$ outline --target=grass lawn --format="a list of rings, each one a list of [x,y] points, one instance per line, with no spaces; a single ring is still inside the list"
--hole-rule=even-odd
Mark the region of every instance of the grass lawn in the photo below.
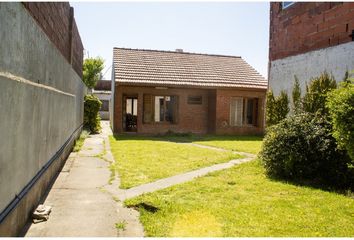
[[[317,236],[332,237],[354,237],[354,199],[341,195],[316,189],[308,188],[270,180],[266,177],[259,160],[239,165],[229,169],[212,173],[193,181],[124,201],[126,205],[139,208],[141,214],[140,219],[144,226],[147,236],[180,237],[184,236],[225,237],[270,236],[295,237],[299,236],[313,237]]]
[[[110,142],[111,150],[115,159],[115,164],[111,169],[118,171],[121,179],[121,188],[129,188],[153,181],[189,171],[234,159],[241,158],[241,156],[227,152],[222,152],[188,145],[174,142],[170,142],[165,139],[151,137],[119,135],[114,137],[110,136]]]
[[[202,145],[211,146],[233,151],[238,151],[251,153],[256,154],[260,151],[263,137],[261,136],[240,136],[218,135],[208,135],[200,136],[196,135],[184,136],[176,136],[174,135],[168,136],[169,135],[161,137],[161,140],[167,140],[175,142],[187,142],[194,143]]]
[[[261,146],[263,137],[257,136],[206,136],[206,137],[199,139],[194,140],[193,142],[198,144],[217,147],[222,148],[229,150],[236,151],[247,152],[251,153],[256,154],[260,151]]]

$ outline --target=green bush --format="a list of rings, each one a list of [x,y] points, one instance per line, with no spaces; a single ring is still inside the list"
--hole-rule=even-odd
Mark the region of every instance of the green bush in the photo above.
[[[319,77],[311,79],[311,80],[310,84],[306,86],[306,93],[303,99],[303,110],[310,113],[315,113],[324,116],[328,116],[328,110],[326,106],[326,100],[328,91],[329,92],[337,87],[335,79],[327,73],[325,71],[324,73],[319,76]]]
[[[283,179],[297,181],[306,181],[333,186],[337,188],[345,188],[349,187],[353,188],[353,169],[349,169],[348,166],[350,159],[346,152],[337,149],[337,145],[335,140],[331,134],[331,125],[323,118],[315,118],[313,114],[306,113],[302,113],[287,118],[278,124],[268,128],[263,143],[262,149],[259,156],[266,169],[266,173],[270,176]]]
[[[281,91],[280,95],[276,97],[274,97],[272,90],[267,91],[266,118],[267,126],[270,126],[278,123],[285,118],[289,112],[289,99],[287,94],[285,91]]]
[[[272,91],[271,89],[267,91],[266,100],[266,120],[267,126],[270,126],[276,124],[275,115],[275,99]]]
[[[354,80],[350,80],[352,81],[347,81],[341,84],[339,88],[332,91],[328,94],[327,101],[326,105],[329,111],[331,122],[333,126],[333,135],[336,140],[341,148],[347,150],[350,157],[354,162]]]
[[[97,133],[101,130],[100,121],[99,110],[102,104],[101,102],[96,96],[92,95],[86,95],[84,98],[84,128],[88,129],[88,130],[93,133]]]
[[[302,108],[301,101],[301,90],[299,82],[297,77],[295,76],[294,86],[292,91],[292,95],[293,111],[296,114],[300,113]]]

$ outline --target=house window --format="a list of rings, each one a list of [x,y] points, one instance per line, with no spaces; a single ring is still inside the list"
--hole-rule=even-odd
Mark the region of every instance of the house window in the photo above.
[[[258,99],[256,98],[251,98],[233,97],[232,99],[231,97],[230,110],[230,125],[233,126],[241,126],[250,125],[257,126],[258,112]]]
[[[144,123],[159,122],[164,122],[177,123],[178,111],[178,97],[176,96],[155,96],[146,94],[144,97],[143,107],[144,109],[144,115],[143,117]]]
[[[187,100],[188,104],[198,105],[201,105],[202,103],[202,96],[188,96],[188,102]]]
[[[296,2],[282,2],[282,9],[285,9],[289,7],[295,3]]]
[[[126,101],[126,114],[130,114],[136,116],[137,116],[137,103],[138,99],[134,98],[127,98]]]
[[[109,111],[109,101],[107,100],[101,100],[102,104],[100,110],[101,111]]]

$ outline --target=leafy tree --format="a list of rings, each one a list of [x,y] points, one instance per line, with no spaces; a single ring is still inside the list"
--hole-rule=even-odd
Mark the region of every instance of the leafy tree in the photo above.
[[[295,75],[295,79],[294,86],[292,91],[292,95],[293,109],[295,114],[298,114],[300,112],[301,108],[301,90],[298,78]]]
[[[83,67],[83,81],[86,85],[87,87],[91,89],[95,87],[97,83],[97,82],[100,78],[101,71],[103,70],[104,66],[104,61],[102,58],[98,57],[96,58],[88,58],[84,60]]]
[[[350,79],[347,74],[347,78],[345,82],[341,83],[340,87],[330,92],[327,99],[326,106],[329,110],[330,120],[333,126],[333,135],[342,149],[346,149],[353,162],[354,162],[354,78]]]
[[[326,100],[328,91],[329,92],[337,87],[334,77],[330,75],[326,72],[325,72],[318,77],[311,79],[310,84],[306,86],[306,93],[303,99],[303,105],[304,111],[311,113],[315,113],[324,116],[328,116],[328,110],[326,106]]]

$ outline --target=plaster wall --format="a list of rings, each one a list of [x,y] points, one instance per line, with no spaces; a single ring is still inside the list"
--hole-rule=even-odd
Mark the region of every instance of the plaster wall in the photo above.
[[[75,72],[70,64],[49,39],[21,3],[0,3],[0,87],[1,91],[0,98],[0,187],[0,214],[4,211],[7,207],[43,167],[61,148],[68,140],[73,145],[72,136],[81,125],[83,120],[83,97],[86,89],[79,75]],[[28,213],[39,200],[41,196],[35,196],[33,201],[29,202],[27,207],[23,208],[22,217],[27,220]],[[8,232],[14,235],[14,230]]]
[[[111,99],[111,95],[110,91],[94,91],[93,94],[102,101],[103,100],[107,100],[109,103]],[[110,111],[99,111],[100,117],[103,120],[109,120],[110,115],[109,112]]]
[[[311,78],[316,77],[325,71],[332,74],[336,80],[338,82],[342,81],[347,70],[349,71],[354,70],[354,42],[347,43],[332,47],[322,49],[276,60],[270,62],[269,77],[269,86],[273,91],[275,95],[279,95],[281,90],[286,90],[290,97],[294,82],[294,74],[298,77],[303,94],[305,92],[306,82],[308,83]]]

